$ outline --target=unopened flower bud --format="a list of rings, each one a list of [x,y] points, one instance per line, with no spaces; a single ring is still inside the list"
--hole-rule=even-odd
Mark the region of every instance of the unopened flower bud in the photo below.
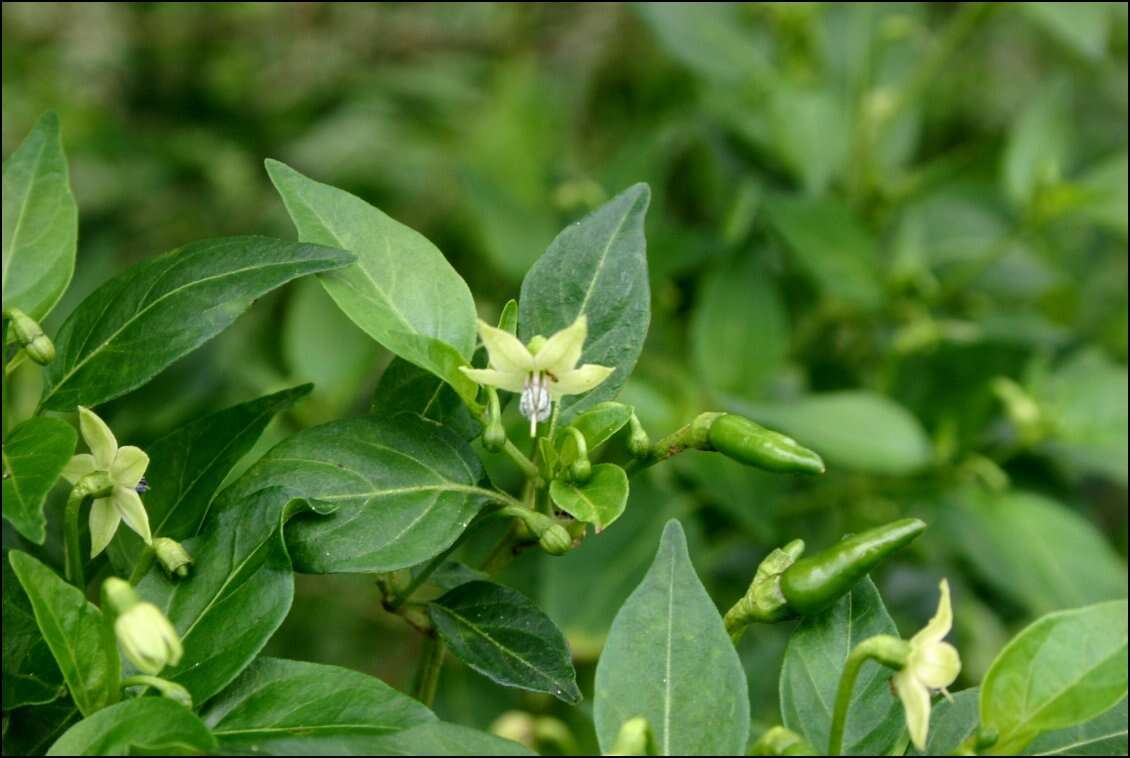
[[[12,330],[18,342],[24,349],[32,360],[41,365],[47,365],[55,358],[55,349],[52,342],[43,331],[39,324],[17,308],[12,308],[6,313],[11,320]]]
[[[539,545],[548,553],[552,555],[559,556],[568,552],[572,545],[572,539],[566,529],[559,524],[555,523],[539,535]]]
[[[649,436],[634,413],[629,417],[630,433],[627,446],[629,453],[635,458],[642,459],[647,458],[651,451],[651,442]]]
[[[143,673],[156,676],[166,665],[176,665],[182,657],[183,651],[181,642],[173,626],[160,610],[151,603],[141,601],[136,592],[128,583],[116,577],[112,577],[103,584],[104,603],[117,617],[114,623],[114,631],[123,654]]]
[[[168,538],[157,538],[153,541],[152,546],[158,561],[167,574],[180,578],[185,578],[188,574],[193,561],[191,556],[179,542]]]
[[[622,725],[612,748],[608,755],[631,756],[645,756],[658,754],[651,729],[647,719],[641,716],[627,720]]]

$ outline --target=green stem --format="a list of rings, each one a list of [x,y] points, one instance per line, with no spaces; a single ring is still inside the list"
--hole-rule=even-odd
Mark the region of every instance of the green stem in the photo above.
[[[425,643],[425,647],[417,673],[415,692],[415,698],[429,708],[433,705],[446,650],[444,642],[436,636],[428,636]]]
[[[130,585],[136,586],[148,572],[152,564],[155,557],[155,553],[151,545],[146,545],[141,553],[138,557],[128,580]]]
[[[661,439],[653,446],[647,458],[630,460],[624,465],[624,469],[629,475],[633,475],[655,464],[666,460],[688,449],[703,449],[707,442],[707,436],[711,422],[721,414],[716,412],[705,412],[683,427]]]
[[[858,674],[863,664],[869,660],[875,660],[892,668],[901,669],[905,664],[908,643],[890,635],[878,635],[862,641],[853,649],[847,658],[840,680],[836,696],[830,733],[828,755],[837,756],[841,754],[847,714]]]
[[[15,355],[9,363],[5,367],[5,376],[6,378],[10,376],[23,364],[27,357],[27,353],[26,350],[20,349]]]
[[[86,498],[85,494],[72,489],[65,508],[65,564],[67,581],[85,591],[84,567],[79,527],[79,516],[82,505]]]
[[[537,466],[524,454],[516,447],[510,439],[506,439],[503,450],[518,466],[526,476],[531,479],[536,479],[540,475]]]

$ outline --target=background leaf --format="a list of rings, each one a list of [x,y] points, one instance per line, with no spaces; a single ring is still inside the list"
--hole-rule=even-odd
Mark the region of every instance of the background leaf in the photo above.
[[[823,613],[805,618],[790,635],[780,676],[780,694],[782,721],[785,726],[803,736],[817,749],[827,749],[832,718],[832,706],[847,656],[860,641],[878,634],[898,635],[898,630],[888,614],[874,585],[868,577],[859,583],[833,606]],[[901,704],[891,691],[888,682],[893,672],[877,663],[868,661],[862,668],[857,680],[845,726],[843,755],[880,755],[888,752],[905,733]]]
[[[547,337],[572,324],[582,313],[587,317],[588,335],[579,364],[590,363],[616,368],[616,372],[595,389],[580,398],[564,398],[561,403],[563,423],[582,410],[614,397],[635,366],[642,348],[650,319],[650,295],[648,285],[644,221],[650,200],[650,189],[639,183],[621,193],[584,218],[564,229],[524,277],[519,300],[519,332],[524,342],[539,334]]]
[[[337,511],[326,519],[295,524],[288,538],[297,571],[310,573],[394,571],[427,560],[442,551],[459,536],[484,503],[487,492],[476,487],[484,475],[481,465],[467,444],[452,431],[408,412],[392,418],[361,418],[338,421],[302,431],[274,447],[220,497],[227,504],[264,487],[282,485],[308,497],[337,504]]]
[[[508,587],[485,581],[471,581],[456,587],[428,605],[428,614],[439,633],[453,653],[468,665],[501,685],[548,693],[570,704],[577,704],[581,699],[569,651],[562,633],[542,611],[522,594]]]
[[[426,707],[373,677],[343,668],[312,663],[260,657],[202,710],[201,717],[218,740],[221,752],[275,755],[355,755],[372,754],[372,738],[435,721],[435,716]]]
[[[161,257],[140,263],[98,288],[73,311],[59,331],[55,343],[58,357],[48,366],[41,406],[53,410],[69,410],[80,404],[94,406],[132,390],[230,325],[256,298],[297,277],[344,266],[352,260],[351,254],[328,248],[257,237],[234,237],[192,243]]]
[[[1127,693],[1127,602],[1121,600],[1046,615],[1023,630],[1003,649],[986,674],[981,686],[980,708],[982,725],[997,730],[999,739],[989,752],[996,754],[1008,754],[1020,751],[1042,731],[1066,728],[1089,721],[1123,699]]]
[[[187,708],[171,700],[161,697],[141,697],[125,701],[99,711],[68,729],[48,750],[47,755],[129,755],[135,750],[147,754],[173,754],[208,753],[216,749],[216,741],[201,721]]]
[[[32,319],[40,321],[49,313],[65,292],[73,276],[78,226],[78,211],[69,183],[69,171],[60,136],[59,117],[52,111],[41,116],[28,136],[3,164],[3,207],[2,238],[3,260],[3,307],[23,310]]]
[[[83,715],[89,715],[118,699],[119,658],[112,631],[98,608],[86,601],[81,591],[66,582],[50,569],[28,554],[14,550],[8,552],[8,560],[28,597],[41,633],[51,651],[76,704]]]
[[[9,561],[4,559],[2,568],[3,580],[3,707],[6,712],[27,705],[49,703],[66,694],[61,672],[55,662],[51,651],[38,627],[30,601],[16,577]]]
[[[42,545],[46,536],[46,518],[43,511],[44,499],[59,479],[60,473],[75,451],[77,435],[73,428],[62,420],[48,417],[34,417],[20,424],[11,431],[3,443],[4,476],[3,481],[3,516],[27,539]]]
[[[691,565],[681,524],[673,518],[666,526],[651,569],[617,614],[596,670],[594,718],[601,749],[610,751],[622,724],[629,719],[642,715],[649,720],[661,755],[744,755],[749,734],[749,703],[744,671],[715,607]]]

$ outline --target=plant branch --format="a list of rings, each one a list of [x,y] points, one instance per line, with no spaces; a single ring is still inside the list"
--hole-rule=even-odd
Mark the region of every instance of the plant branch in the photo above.
[[[81,590],[85,590],[84,563],[81,551],[81,542],[79,528],[79,516],[82,505],[87,498],[86,494],[76,488],[72,490],[65,507],[65,565],[67,581],[76,586]]]

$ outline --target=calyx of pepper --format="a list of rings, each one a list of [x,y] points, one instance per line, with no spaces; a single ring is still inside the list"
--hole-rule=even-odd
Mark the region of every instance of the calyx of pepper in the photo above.
[[[761,563],[746,593],[726,614],[724,619],[727,631],[736,639],[750,623],[772,623],[797,615],[788,607],[788,602],[780,588],[781,575],[797,561],[804,552],[805,544],[803,540],[797,539],[780,548],[774,549]]]

